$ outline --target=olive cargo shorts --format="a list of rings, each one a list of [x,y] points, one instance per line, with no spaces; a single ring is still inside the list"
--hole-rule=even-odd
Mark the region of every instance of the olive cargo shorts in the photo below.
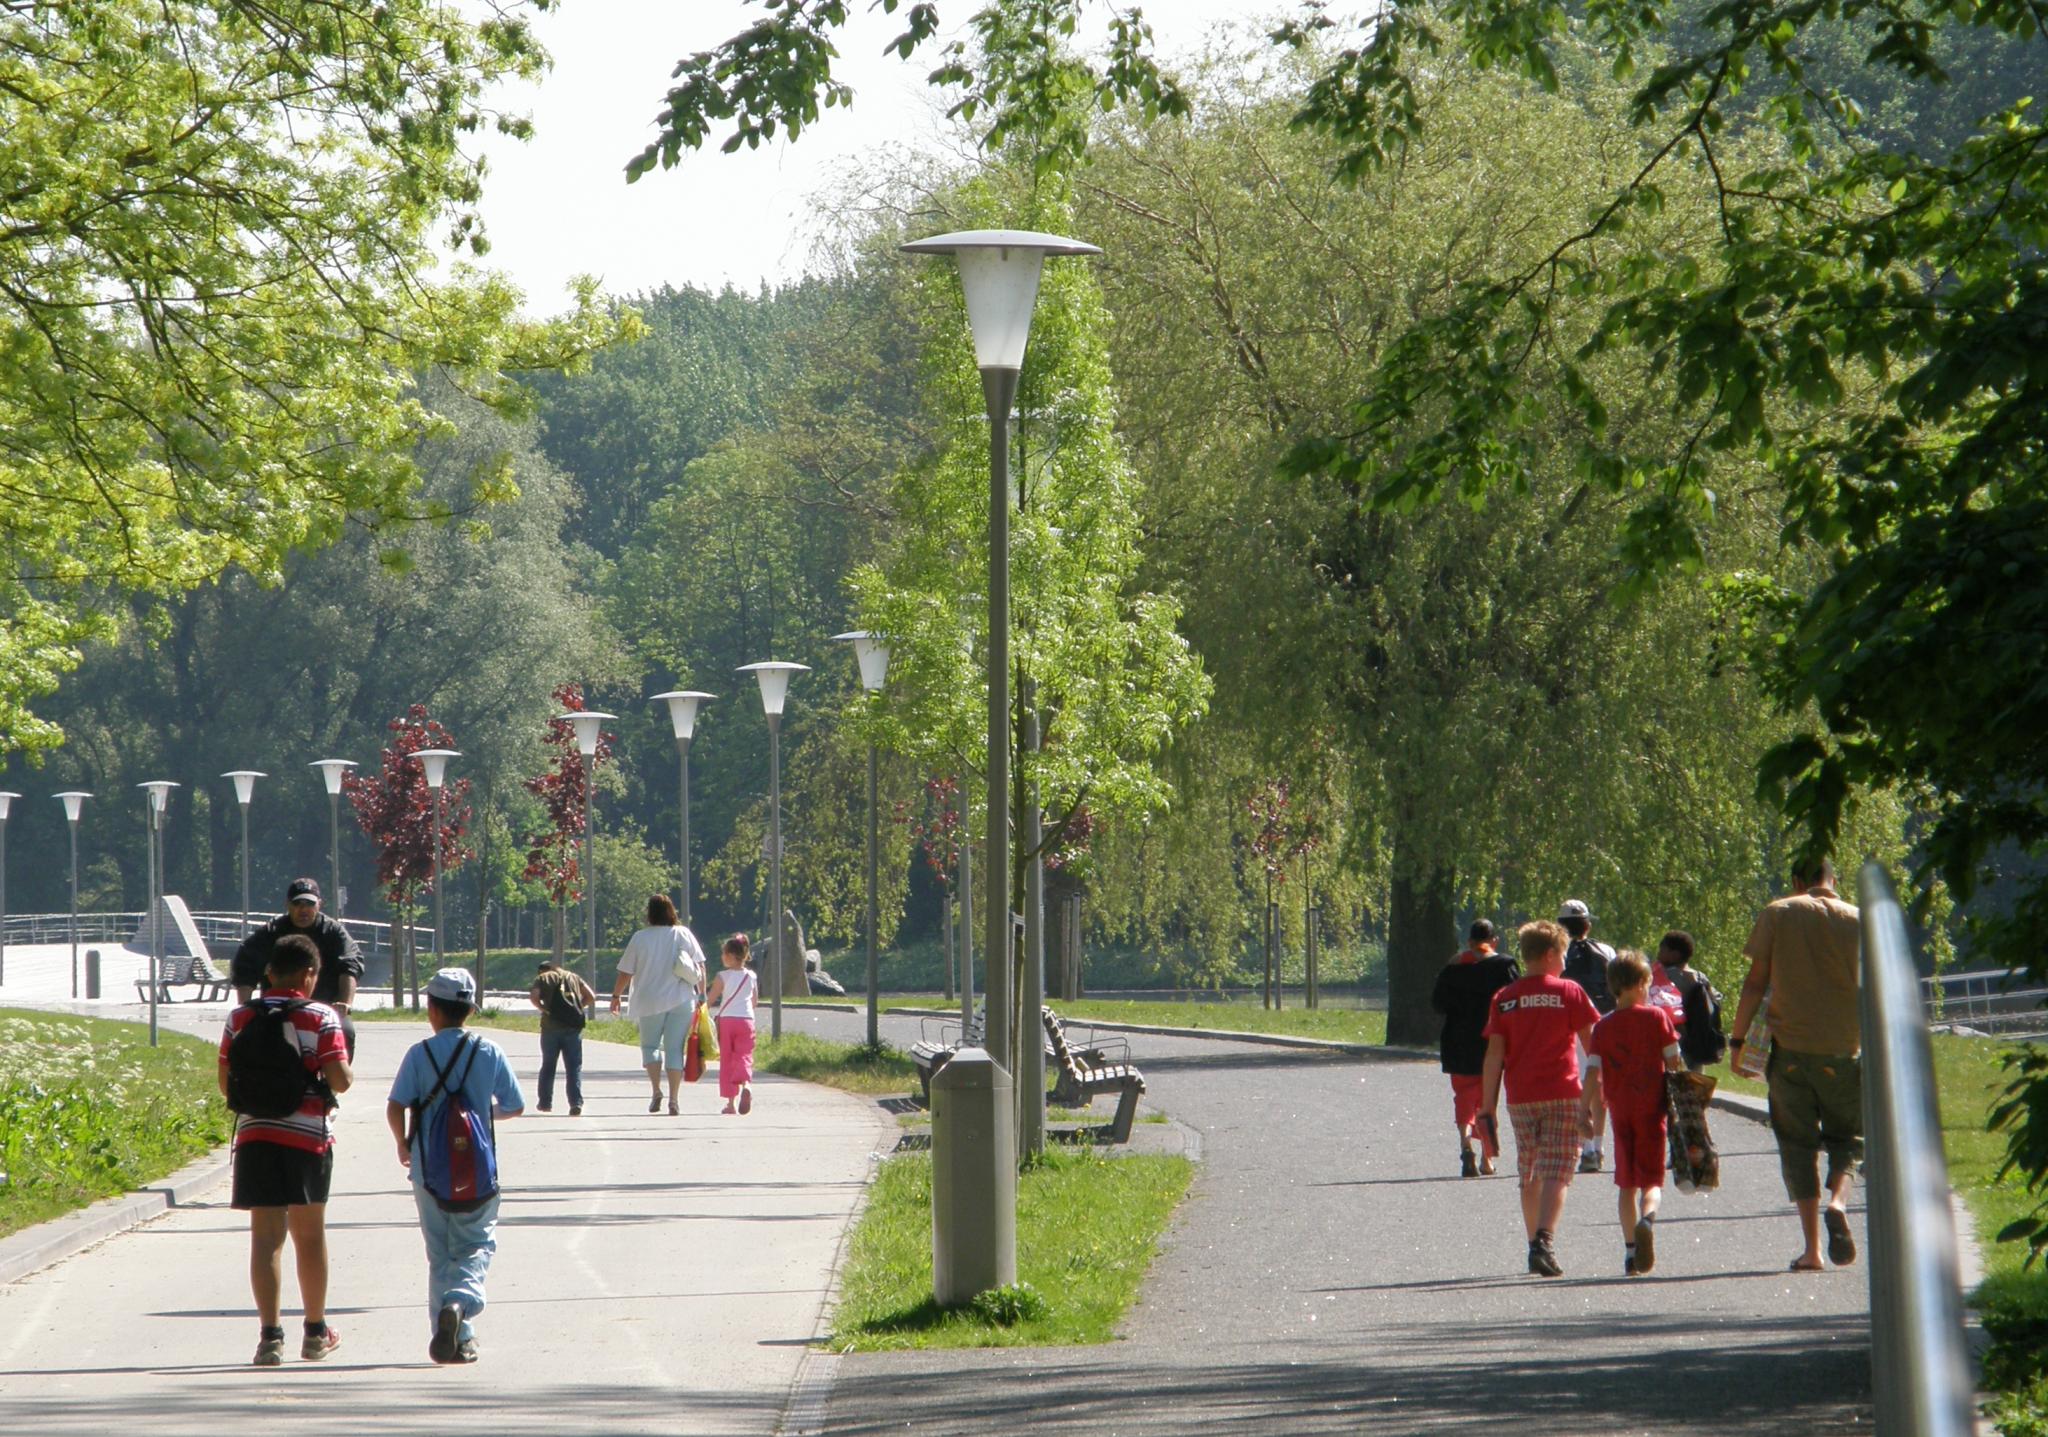
[[[1770,1115],[1779,1150],[1781,1171],[1788,1195],[1794,1202],[1819,1198],[1822,1188],[1817,1159],[1824,1149],[1828,1155],[1827,1184],[1830,1188],[1840,1175],[1856,1173],[1863,1155],[1860,1057],[1853,1055],[1819,1055],[1796,1052],[1774,1044],[1767,1069]]]

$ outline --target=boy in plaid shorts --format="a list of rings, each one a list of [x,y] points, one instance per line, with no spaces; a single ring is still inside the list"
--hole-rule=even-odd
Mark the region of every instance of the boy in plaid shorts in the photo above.
[[[1516,1143],[1520,1193],[1528,1244],[1528,1271],[1541,1276],[1562,1276],[1552,1243],[1579,1156],[1581,1082],[1578,1061],[1599,1014],[1581,986],[1561,977],[1568,938],[1557,923],[1544,921],[1522,925],[1517,937],[1526,976],[1497,993],[1485,1032],[1488,1042],[1482,1076],[1481,1124],[1489,1132],[1497,1130],[1495,1112],[1504,1080]]]

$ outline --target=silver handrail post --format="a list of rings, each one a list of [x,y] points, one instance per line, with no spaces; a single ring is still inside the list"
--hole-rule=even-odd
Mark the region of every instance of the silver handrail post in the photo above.
[[[1973,1370],[1966,1347],[1960,1267],[1927,1026],[1902,908],[1882,867],[1870,862],[1861,871],[1863,1102],[1869,1152],[1867,1206],[1876,1431],[1883,1437],[1966,1437],[1975,1430]]]

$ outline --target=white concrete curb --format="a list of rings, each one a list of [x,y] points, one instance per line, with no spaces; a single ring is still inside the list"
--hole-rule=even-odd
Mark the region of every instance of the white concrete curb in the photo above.
[[[0,1241],[0,1284],[11,1283],[50,1266],[105,1239],[138,1226],[192,1200],[201,1193],[222,1183],[231,1172],[231,1149],[224,1145],[153,1185],[100,1201],[86,1208],[33,1226]]]

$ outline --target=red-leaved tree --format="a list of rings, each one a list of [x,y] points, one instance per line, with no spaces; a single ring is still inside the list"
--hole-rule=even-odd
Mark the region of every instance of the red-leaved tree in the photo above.
[[[392,735],[375,778],[349,772],[342,783],[359,825],[378,850],[377,875],[393,910],[393,1002],[409,989],[412,1008],[419,1007],[419,977],[412,925],[420,898],[430,893],[434,866],[434,801],[422,763],[411,756],[420,749],[454,748],[449,732],[418,703],[387,725]],[[462,843],[471,819],[468,779],[460,779],[444,786],[440,840],[440,867],[444,879],[472,855]]]
[[[559,962],[566,954],[566,906],[583,898],[580,840],[584,832],[585,797],[592,772],[612,759],[614,736],[602,731],[589,773],[576,743],[574,727],[563,719],[550,719],[544,741],[553,752],[543,773],[523,781],[523,787],[540,801],[547,818],[547,827],[529,837],[525,880],[541,883],[554,909],[553,954]],[[561,712],[582,712],[586,706],[581,685],[570,683],[558,687],[553,694]]]

